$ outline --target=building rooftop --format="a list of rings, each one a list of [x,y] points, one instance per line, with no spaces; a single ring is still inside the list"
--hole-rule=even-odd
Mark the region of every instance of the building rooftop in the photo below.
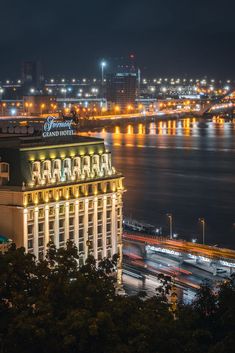
[[[41,136],[15,137],[17,136],[3,137],[0,138],[0,149],[28,149],[32,150],[35,148],[47,148],[53,146],[57,146],[59,147],[64,146],[68,146],[84,144],[92,144],[103,143],[103,139],[91,137],[82,136],[78,135],[72,135],[74,136],[58,137],[52,137],[44,138]]]

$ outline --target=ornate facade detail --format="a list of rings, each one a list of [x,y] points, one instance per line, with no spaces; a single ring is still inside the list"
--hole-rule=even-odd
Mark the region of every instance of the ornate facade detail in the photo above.
[[[91,155],[77,156],[69,158],[61,159],[60,158],[43,160],[44,161],[33,161],[31,170],[32,170],[30,186],[50,185],[50,184],[67,182],[74,181],[93,179],[112,175],[116,173],[116,170],[112,166],[110,153],[105,153],[101,155],[97,154]]]

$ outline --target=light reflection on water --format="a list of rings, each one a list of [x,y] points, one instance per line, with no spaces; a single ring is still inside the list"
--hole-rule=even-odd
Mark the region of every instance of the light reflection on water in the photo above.
[[[164,121],[141,123],[130,123],[104,128],[99,131],[89,133],[89,135],[104,138],[108,147],[112,152],[114,166],[125,175],[125,185],[128,190],[124,197],[124,207],[125,215],[159,225],[167,225],[166,213],[170,211],[173,215],[174,231],[181,234],[188,239],[196,237],[201,241],[201,229],[197,219],[203,216],[206,220],[206,241],[212,244],[216,244],[235,247],[235,229],[233,225],[235,221],[235,122],[229,122],[221,118],[214,118],[210,121],[204,122],[199,121],[195,118],[190,118],[179,120],[173,119]]]

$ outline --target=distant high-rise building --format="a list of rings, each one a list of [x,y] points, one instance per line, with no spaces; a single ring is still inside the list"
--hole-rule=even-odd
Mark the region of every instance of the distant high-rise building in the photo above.
[[[135,64],[131,59],[125,60],[121,60],[115,68],[113,72],[107,75],[107,85],[106,83],[107,91],[107,99],[109,103],[117,105],[123,110],[125,109],[130,105],[134,106],[137,92],[137,83],[138,73]]]
[[[24,61],[22,64],[22,80],[23,84],[26,89],[26,91],[29,87],[31,88],[40,89],[44,80],[41,63],[38,61]]]

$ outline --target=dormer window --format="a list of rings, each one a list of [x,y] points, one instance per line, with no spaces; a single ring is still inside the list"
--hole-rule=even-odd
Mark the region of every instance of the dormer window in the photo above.
[[[33,164],[33,172],[35,172],[39,173],[40,171],[40,162],[36,162],[34,163]]]
[[[32,170],[32,179],[37,186],[40,182],[41,178],[40,171],[41,173],[41,166],[39,161],[35,161],[34,163],[33,161]]]

